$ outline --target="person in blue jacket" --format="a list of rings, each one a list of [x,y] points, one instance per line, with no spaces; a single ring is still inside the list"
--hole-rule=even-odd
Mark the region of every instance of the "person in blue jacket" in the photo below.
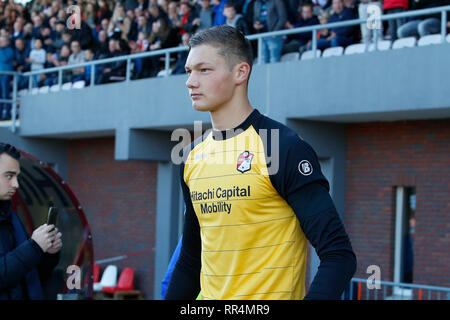
[[[13,71],[14,52],[9,44],[9,40],[7,36],[2,35],[0,38],[0,71]],[[0,99],[9,99],[10,91],[10,83],[12,78],[10,75],[0,74]],[[11,104],[3,103],[0,102],[0,120],[9,120],[11,117]]]
[[[10,144],[0,143],[0,300],[44,300],[42,285],[51,275],[52,271],[59,261],[59,252],[62,246],[61,234],[55,226],[45,224],[37,228],[32,234],[30,239],[17,215],[13,212],[11,197],[16,193],[19,186],[17,177],[20,173],[19,159],[21,154]]]

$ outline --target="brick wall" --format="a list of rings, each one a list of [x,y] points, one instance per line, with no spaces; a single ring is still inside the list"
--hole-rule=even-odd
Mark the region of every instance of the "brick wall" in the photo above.
[[[374,264],[380,266],[382,280],[393,281],[394,254],[395,206],[395,186],[416,186],[416,231],[414,237],[414,283],[450,287],[450,120],[421,120],[419,121],[405,121],[350,124],[347,129],[347,150],[345,195],[345,226],[351,238],[354,249],[358,259],[358,267],[355,277],[367,278],[366,270],[368,266]]]
[[[98,260],[155,248],[156,201],[156,190],[157,164],[149,161],[114,161],[114,138],[94,139],[73,140],[69,142],[68,169],[68,182],[84,209],[90,226],[92,230],[94,247],[94,259]],[[146,299],[153,299],[154,251],[149,252],[111,263],[118,265],[119,273],[126,267],[131,267],[135,269],[135,288],[144,292]],[[107,264],[103,264],[100,268],[102,272]]]

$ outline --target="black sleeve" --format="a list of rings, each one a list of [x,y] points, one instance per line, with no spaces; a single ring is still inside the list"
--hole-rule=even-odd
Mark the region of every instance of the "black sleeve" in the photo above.
[[[295,195],[291,195],[289,203],[298,217],[302,229],[305,235],[315,249],[320,261],[319,268],[306,296],[304,300],[319,299],[331,299],[338,300],[354,274],[356,269],[356,257],[352,249],[351,243],[337,212],[327,189],[321,183],[312,183],[299,190]]]
[[[340,299],[340,296],[356,270],[356,258],[353,252],[349,238],[340,219],[329,193],[329,185],[321,170],[317,155],[311,146],[297,136],[291,136],[285,139],[284,145],[280,146],[280,164],[278,172],[271,179],[278,192],[283,196],[292,208],[299,220],[302,229],[306,237],[315,249],[320,259],[319,269],[310,287],[305,299]]]
[[[44,255],[43,259],[38,268],[38,270],[41,282],[44,283],[50,278],[54,269],[59,262],[60,256],[60,250],[58,253],[54,254],[44,253]]]
[[[195,300],[200,291],[201,250],[200,228],[191,200],[189,190],[184,180],[184,165],[181,165],[180,176],[184,200],[186,206],[182,245],[179,258],[174,268],[164,300]]]
[[[44,254],[38,244],[33,239],[29,239],[13,250],[9,252],[4,256],[0,257],[0,290],[4,290],[9,287],[14,286],[21,282],[27,273],[38,266],[41,262]]]

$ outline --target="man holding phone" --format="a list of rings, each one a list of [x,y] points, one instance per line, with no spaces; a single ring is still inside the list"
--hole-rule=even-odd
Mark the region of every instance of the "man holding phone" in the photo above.
[[[12,203],[11,199],[19,187],[18,178],[20,171],[20,153],[16,148],[8,144],[0,143],[0,300],[35,300],[44,299],[41,283],[46,281],[59,260],[59,252],[62,246],[61,234],[54,225],[43,224],[34,231],[30,239],[17,215],[12,210]]]

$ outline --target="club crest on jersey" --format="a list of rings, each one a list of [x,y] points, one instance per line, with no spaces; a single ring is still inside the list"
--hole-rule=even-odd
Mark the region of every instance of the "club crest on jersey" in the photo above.
[[[242,173],[249,171],[251,168],[251,163],[254,155],[252,154],[248,151],[244,151],[238,156],[237,165],[237,170]]]
[[[303,160],[299,163],[298,167],[298,171],[299,169],[300,173],[306,176],[310,175],[313,171],[313,170],[312,166],[308,160]]]

